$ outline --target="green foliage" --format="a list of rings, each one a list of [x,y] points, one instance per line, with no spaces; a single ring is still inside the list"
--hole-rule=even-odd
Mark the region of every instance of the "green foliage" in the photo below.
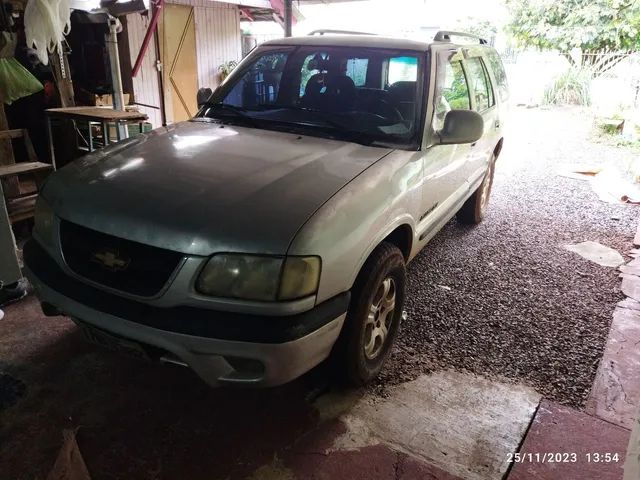
[[[575,48],[579,48],[582,52],[609,50],[634,50],[640,48],[640,0],[505,0],[512,17],[507,29],[521,46],[531,46],[543,49],[556,49],[565,54]]]
[[[497,28],[489,20],[483,20],[469,16],[465,17],[467,18],[459,19],[454,26],[454,30],[471,34],[476,35],[488,41],[491,45],[497,34]]]
[[[447,100],[451,109],[469,109],[469,94],[464,76],[455,76],[450,89],[443,89],[443,94]]]
[[[236,61],[231,60],[224,63],[219,66],[218,69],[221,79],[222,80],[223,80],[230,74],[233,69],[237,66],[238,62]]]
[[[545,90],[542,103],[550,105],[579,105],[586,106],[590,105],[590,98],[591,76],[590,72],[574,68],[570,68],[555,78],[549,86]]]

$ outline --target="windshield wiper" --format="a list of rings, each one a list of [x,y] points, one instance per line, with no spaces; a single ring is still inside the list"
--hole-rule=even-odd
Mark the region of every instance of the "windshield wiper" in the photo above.
[[[258,126],[257,120],[246,113],[247,109],[233,105],[224,103],[212,103],[207,105],[209,107],[215,110],[219,110],[223,117],[230,117],[244,120],[245,121],[253,126]]]
[[[293,125],[308,126],[325,129],[325,127],[329,127],[330,131],[336,133],[340,136],[350,141],[367,145],[371,145],[375,140],[372,135],[365,132],[351,130],[347,124],[344,124],[333,119],[329,116],[329,112],[293,105],[265,104],[257,105],[264,111],[281,109],[305,112],[309,112],[316,116],[322,124],[315,123],[303,123],[291,121],[287,122],[280,120],[277,121]]]

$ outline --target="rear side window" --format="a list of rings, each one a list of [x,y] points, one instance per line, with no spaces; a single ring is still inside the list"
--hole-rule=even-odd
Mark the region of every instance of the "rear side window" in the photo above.
[[[501,101],[505,101],[508,99],[509,95],[507,78],[503,64],[498,54],[495,50],[489,50],[486,54],[486,59],[495,79],[496,83],[495,87],[498,95]]]
[[[366,83],[367,75],[367,71],[369,59],[367,58],[349,58],[346,63],[346,75],[348,76],[353,80],[356,87],[363,87]]]
[[[444,53],[438,56],[437,75],[434,98],[434,113],[433,129],[440,130],[444,124],[444,118],[447,112],[453,109],[470,109],[470,101],[468,85],[461,61],[450,59],[455,53],[453,51],[451,57]]]
[[[466,60],[468,70],[469,80],[473,87],[473,92],[475,99],[475,109],[480,112],[484,111],[495,104],[492,88],[487,72],[480,57],[473,57]]]

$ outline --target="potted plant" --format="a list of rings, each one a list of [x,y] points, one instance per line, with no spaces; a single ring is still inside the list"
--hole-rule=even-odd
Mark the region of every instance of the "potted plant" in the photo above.
[[[222,81],[226,80],[225,79],[237,65],[239,63],[236,61],[232,60],[224,63],[219,66],[218,69],[221,82]]]

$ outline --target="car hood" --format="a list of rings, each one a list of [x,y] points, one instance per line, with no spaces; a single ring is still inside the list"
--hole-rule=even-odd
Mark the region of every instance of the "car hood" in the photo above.
[[[188,254],[207,255],[218,252],[234,252],[284,254],[297,231],[318,208],[358,174],[391,151],[387,149],[294,134],[195,121],[181,123],[124,141],[88,155],[64,167],[49,177],[42,194],[59,217],[104,233]]]

